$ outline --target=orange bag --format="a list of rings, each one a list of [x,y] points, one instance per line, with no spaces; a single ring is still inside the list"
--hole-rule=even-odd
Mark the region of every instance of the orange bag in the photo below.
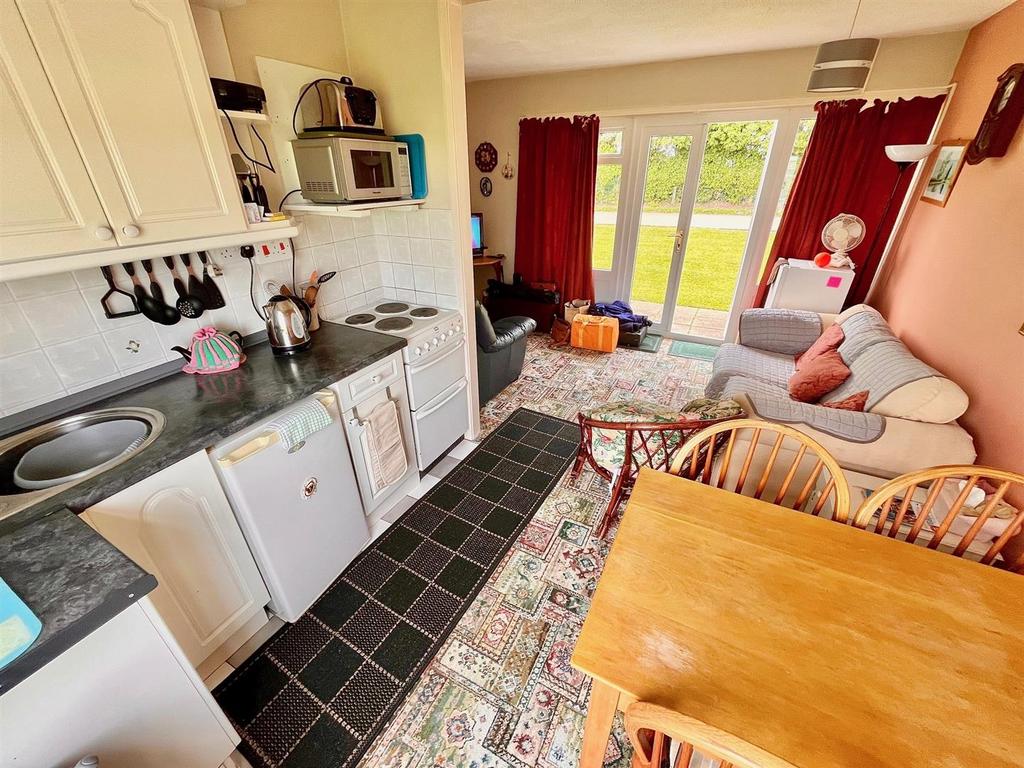
[[[619,322],[615,318],[591,315],[577,314],[572,319],[571,344],[574,347],[606,352],[611,352],[617,347],[619,331]]]

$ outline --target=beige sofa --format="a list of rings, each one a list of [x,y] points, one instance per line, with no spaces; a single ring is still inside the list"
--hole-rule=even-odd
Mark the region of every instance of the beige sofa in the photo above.
[[[723,344],[716,356],[707,396],[734,398],[755,418],[790,424],[823,444],[847,471],[885,479],[917,469],[944,464],[972,464],[977,456],[971,436],[955,422],[968,406],[968,397],[957,384],[917,359],[893,333],[877,310],[865,305],[857,305],[836,316],[793,310],[765,309],[746,310],[741,317],[739,344]],[[795,401],[788,396],[787,383],[795,368],[794,356],[804,352],[831,323],[841,324],[846,338],[837,350],[851,370],[851,377],[828,397],[838,400],[866,389],[868,396],[865,412],[843,411]],[[865,487],[871,481],[851,483]]]

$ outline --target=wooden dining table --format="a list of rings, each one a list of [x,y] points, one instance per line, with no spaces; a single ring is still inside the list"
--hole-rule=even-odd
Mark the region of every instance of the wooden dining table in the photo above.
[[[574,667],[593,678],[580,762],[581,768],[598,768],[603,761],[615,711],[639,699],[664,706],[742,740],[800,768],[1021,767],[1024,763],[1024,577],[652,470],[642,468],[607,560],[571,660]]]

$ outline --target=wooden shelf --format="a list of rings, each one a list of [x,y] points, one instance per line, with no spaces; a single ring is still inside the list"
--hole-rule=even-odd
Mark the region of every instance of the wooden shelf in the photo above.
[[[412,209],[421,207],[426,200],[393,200],[387,201],[346,204],[324,204],[304,202],[304,203],[287,204],[283,206],[282,211],[297,214],[311,214],[338,217],[359,218],[371,215],[374,210],[390,208],[407,208]]]
[[[269,122],[269,118],[266,114],[248,111],[226,110],[217,112],[223,120],[225,114],[234,121],[249,122]]]

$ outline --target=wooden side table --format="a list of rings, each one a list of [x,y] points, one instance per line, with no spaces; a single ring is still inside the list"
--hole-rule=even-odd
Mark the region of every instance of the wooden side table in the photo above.
[[[503,275],[503,268],[504,254],[496,254],[492,256],[475,257],[472,259],[474,268],[481,267],[493,267],[496,277],[499,282],[504,282]]]

